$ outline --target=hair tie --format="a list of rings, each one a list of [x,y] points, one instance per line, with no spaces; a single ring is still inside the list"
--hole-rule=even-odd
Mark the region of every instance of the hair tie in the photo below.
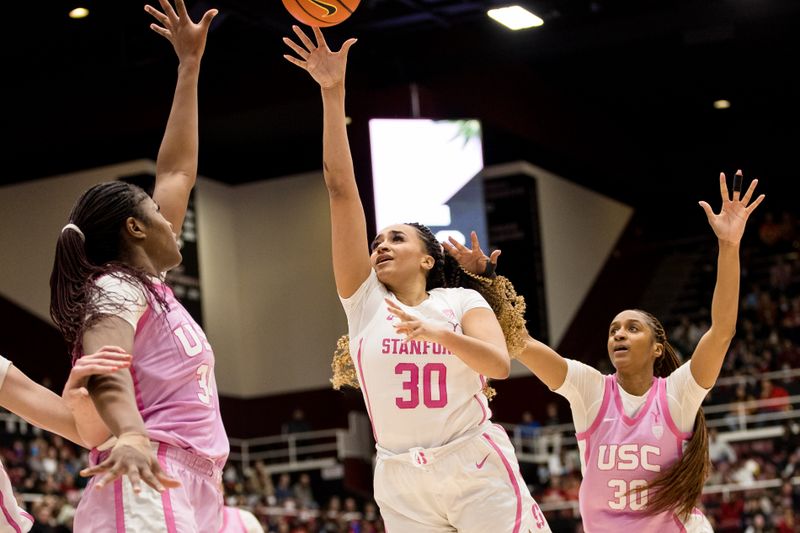
[[[63,227],[61,231],[62,233],[68,230],[72,230],[76,232],[80,236],[81,240],[85,243],[85,236],[78,226],[71,222],[70,222]]]

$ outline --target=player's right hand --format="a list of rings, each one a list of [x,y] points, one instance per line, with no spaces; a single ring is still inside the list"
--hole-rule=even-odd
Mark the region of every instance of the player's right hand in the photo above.
[[[180,486],[180,482],[168,476],[161,468],[151,446],[148,436],[136,433],[123,433],[117,439],[109,456],[98,465],[83,470],[79,473],[85,477],[89,477],[100,474],[104,474],[95,486],[100,489],[124,475],[129,477],[134,492],[138,494],[141,490],[141,480],[159,492]]]
[[[490,272],[494,272],[501,250],[494,250],[489,257],[483,251],[480,246],[476,232],[472,230],[471,235],[471,249],[460,243],[452,237],[449,238],[449,242],[442,243],[447,253],[455,259],[464,270],[473,274],[480,275],[486,275],[488,266]]]

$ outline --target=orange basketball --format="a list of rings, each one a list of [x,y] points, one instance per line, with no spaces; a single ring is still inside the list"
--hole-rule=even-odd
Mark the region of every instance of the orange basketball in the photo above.
[[[282,0],[284,5],[293,17],[306,25],[324,27],[336,25],[344,21],[355,11],[361,0]]]

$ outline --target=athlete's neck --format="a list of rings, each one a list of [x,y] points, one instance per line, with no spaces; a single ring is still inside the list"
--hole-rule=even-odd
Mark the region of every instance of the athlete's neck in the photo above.
[[[416,283],[406,286],[394,287],[390,288],[391,291],[400,302],[407,306],[414,307],[420,304],[428,298],[429,296],[425,289],[425,286]]]
[[[648,373],[627,374],[621,372],[617,372],[617,382],[621,388],[631,395],[641,396],[647,393],[652,385],[653,379],[652,371]]]

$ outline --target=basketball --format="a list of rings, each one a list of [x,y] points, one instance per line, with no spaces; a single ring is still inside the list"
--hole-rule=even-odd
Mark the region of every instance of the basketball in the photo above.
[[[299,21],[307,25],[312,26],[326,27],[336,25],[344,21],[355,11],[361,0],[283,0],[283,4],[292,16]]]

